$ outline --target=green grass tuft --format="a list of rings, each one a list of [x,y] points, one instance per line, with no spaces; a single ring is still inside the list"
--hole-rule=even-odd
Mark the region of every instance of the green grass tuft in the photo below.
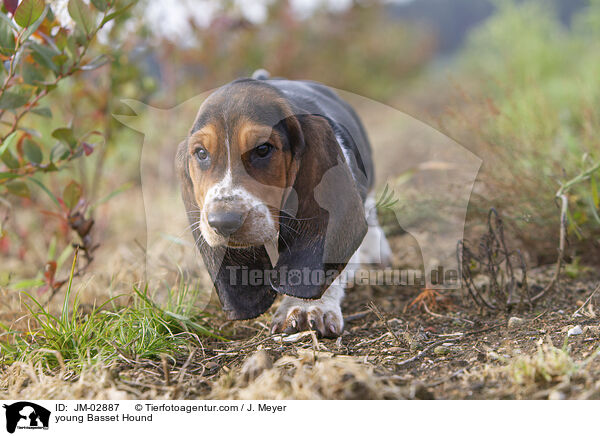
[[[143,291],[134,287],[133,303],[126,307],[120,307],[115,304],[122,295],[112,298],[99,307],[94,307],[87,315],[80,311],[78,294],[71,301],[73,272],[72,268],[60,315],[54,316],[31,294],[23,292],[30,302],[24,304],[30,318],[27,331],[12,330],[7,325],[0,325],[0,355],[0,363],[9,364],[18,361],[41,363],[50,370],[58,366],[78,372],[85,367],[100,363],[109,365],[118,361],[133,362],[143,359],[152,359],[164,355],[175,356],[189,352],[190,347],[205,337],[224,339],[206,324],[207,314],[198,310],[194,305],[200,290],[181,283],[178,289],[169,292],[167,302],[163,308],[156,304],[149,295],[147,285]],[[77,262],[75,254],[73,265]]]

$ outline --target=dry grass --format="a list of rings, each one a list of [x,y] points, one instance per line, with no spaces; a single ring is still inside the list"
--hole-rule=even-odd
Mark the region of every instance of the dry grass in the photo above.
[[[376,375],[374,368],[370,365],[360,363],[358,359],[350,356],[335,356],[331,353],[318,352],[299,348],[297,356],[284,355],[273,363],[273,368],[266,368],[255,378],[248,381],[245,372],[231,371],[220,378],[216,383],[209,397],[213,399],[308,399],[312,400],[323,399],[398,399],[402,397],[400,388],[390,383],[389,378]]]
[[[28,398],[61,400],[72,399],[119,400],[132,399],[131,395],[124,391],[118,389],[109,369],[101,365],[85,369],[79,375],[61,370],[57,373],[47,371],[40,366],[34,366],[30,363],[17,362],[0,371],[0,399]]]
[[[544,384],[561,381],[567,381],[580,369],[580,365],[576,363],[565,349],[560,349],[555,347],[551,344],[541,344],[536,353],[532,355],[517,356],[511,360],[506,369],[514,383],[521,385],[533,384],[538,383]]]

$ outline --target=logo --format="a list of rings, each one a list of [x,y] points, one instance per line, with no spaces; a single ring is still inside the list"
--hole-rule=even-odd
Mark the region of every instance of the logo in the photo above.
[[[14,433],[16,429],[48,429],[51,412],[43,407],[31,402],[22,401],[14,403],[11,405],[4,405],[6,416],[6,428],[9,433]]]

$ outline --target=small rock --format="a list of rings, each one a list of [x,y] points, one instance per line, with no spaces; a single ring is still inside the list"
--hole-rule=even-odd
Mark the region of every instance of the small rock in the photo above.
[[[518,328],[524,324],[525,324],[526,321],[524,319],[516,317],[511,317],[508,321],[508,325],[507,325],[509,329],[514,329]]]
[[[554,390],[548,395],[548,399],[551,400],[564,400],[566,397],[565,393],[558,390]]]
[[[583,333],[583,331],[580,325],[578,325],[568,330],[567,334],[568,336],[579,335]]]
[[[406,350],[400,347],[391,347],[387,350],[392,353],[399,353],[403,351],[405,351]]]
[[[273,363],[271,358],[267,352],[263,350],[259,350],[252,355],[246,360],[242,366],[241,371],[242,378],[247,382],[251,381],[257,378],[264,370],[269,369],[273,367]]]
[[[107,400],[126,400],[130,399],[130,397],[128,393],[124,391],[119,390],[113,387],[108,389],[104,392],[104,394]]]
[[[213,361],[210,361],[205,364],[205,366],[206,370],[211,371],[216,369],[219,367],[218,363],[217,363]]]
[[[450,348],[442,345],[443,346],[438,346],[433,349],[434,354],[439,355],[446,355],[450,353]]]

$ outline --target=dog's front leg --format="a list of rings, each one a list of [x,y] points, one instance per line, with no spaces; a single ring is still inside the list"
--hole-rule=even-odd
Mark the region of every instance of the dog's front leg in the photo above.
[[[272,322],[271,333],[293,333],[306,330],[314,330],[318,332],[321,337],[332,338],[340,336],[343,330],[344,324],[341,308],[341,303],[344,296],[344,287],[336,280],[324,293],[320,299],[316,300],[308,300],[285,296],[274,316]]]

